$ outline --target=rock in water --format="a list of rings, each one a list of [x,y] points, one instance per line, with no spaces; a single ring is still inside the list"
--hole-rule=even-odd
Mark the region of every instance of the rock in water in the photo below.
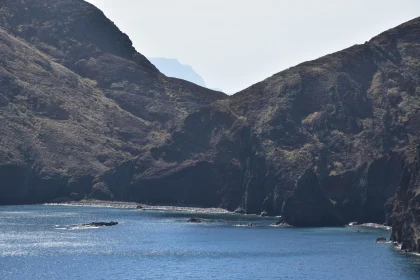
[[[287,225],[287,224],[284,219],[283,217],[279,217],[281,218],[276,222],[272,224],[273,226],[286,225]]]
[[[109,226],[113,226],[118,224],[118,222],[110,221],[112,222],[93,222],[86,224],[82,224],[82,226],[89,227],[98,227]]]
[[[293,226],[333,226],[342,225],[345,223],[339,219],[332,203],[327,197],[321,188],[319,184],[317,176],[311,168],[308,168],[298,179],[294,189],[292,195],[287,198],[283,206],[283,219],[289,224]]]
[[[387,239],[384,237],[380,237],[376,239],[376,243],[383,243],[387,242]]]
[[[188,220],[188,222],[193,223],[199,223],[203,222],[203,219],[202,218],[192,217]]]

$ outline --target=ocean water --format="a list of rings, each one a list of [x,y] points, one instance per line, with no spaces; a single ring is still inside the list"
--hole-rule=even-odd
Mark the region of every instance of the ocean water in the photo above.
[[[420,257],[399,252],[390,244],[375,244],[375,238],[382,236],[389,237],[389,231],[383,230],[351,227],[343,228],[282,228],[270,226],[274,219],[229,214],[203,215],[174,212],[154,212],[125,209],[90,207],[53,206],[0,206],[0,279],[209,279],[386,279],[420,279]],[[112,221],[119,221],[117,226],[87,229],[70,226],[95,221]],[[212,223],[191,224],[186,221],[192,216],[214,219]],[[256,227],[239,226],[254,222]]]

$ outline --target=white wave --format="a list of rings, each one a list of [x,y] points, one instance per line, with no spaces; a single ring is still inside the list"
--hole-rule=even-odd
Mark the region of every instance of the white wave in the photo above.
[[[79,230],[90,229],[94,229],[103,228],[102,226],[98,226],[82,225],[72,225],[68,226],[61,226],[55,227],[55,229],[60,230]]]
[[[272,224],[269,226],[276,227],[282,227],[283,228],[292,227],[292,226],[286,223],[281,223],[277,225],[276,224]]]
[[[348,226],[361,227],[365,227],[379,229],[391,230],[392,228],[393,227],[382,225],[383,224],[369,223],[357,224],[357,222],[352,222],[348,224],[350,225]]]
[[[0,254],[1,257],[9,257],[24,256],[28,255],[28,252],[23,250],[7,250],[5,251],[1,251]]]
[[[365,224],[361,224],[360,226],[373,228],[382,229],[391,230],[392,227],[379,224],[373,223],[363,223]]]

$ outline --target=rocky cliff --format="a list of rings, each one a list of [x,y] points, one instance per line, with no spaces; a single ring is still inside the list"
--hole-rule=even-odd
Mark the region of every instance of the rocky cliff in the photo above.
[[[221,92],[214,92],[185,81],[164,76],[142,55],[134,49],[130,40],[99,10],[90,4],[80,0],[39,0],[11,1],[0,1],[0,200],[0,204],[45,202],[60,197],[82,197],[91,193],[95,177],[144,152],[151,145],[162,145],[187,115],[202,106],[226,97]]]
[[[401,244],[401,249],[420,253],[420,168],[419,164],[420,156],[420,146],[416,146],[418,147],[409,152],[403,164],[402,175],[397,193],[395,197],[394,208],[391,218],[392,224],[392,229],[391,240]]]
[[[401,164],[407,150],[416,145],[419,137],[420,73],[419,59],[420,29],[420,17],[381,34],[369,41],[283,71],[227,99],[214,102],[187,116],[180,130],[173,132],[170,140],[163,145],[154,147],[142,155],[100,178],[97,185],[109,190],[113,198],[166,203],[185,203],[218,206],[233,210],[240,206],[248,213],[268,212],[273,215],[283,214],[287,220],[298,225],[328,224],[340,225],[351,221],[388,223],[393,207],[393,199],[398,186],[402,170]],[[311,170],[311,179],[301,183],[298,178]],[[120,175],[124,169],[128,174],[121,182]],[[316,192],[316,197],[307,196],[310,191]],[[317,203],[322,210],[313,212]]]
[[[239,207],[250,213],[266,212],[272,215],[282,215],[286,221],[297,226],[340,225],[353,221],[393,224],[393,238],[412,250],[418,250],[417,176],[418,168],[413,155],[420,137],[420,17],[383,33],[367,42],[285,70],[228,98],[224,95],[177,79],[167,78],[134,49],[128,38],[96,8],[80,0],[26,0],[22,1],[3,1],[0,5],[0,144],[0,203],[30,203],[46,201],[65,196],[126,200],[142,202],[196,204],[206,206],[218,206],[233,210]]]

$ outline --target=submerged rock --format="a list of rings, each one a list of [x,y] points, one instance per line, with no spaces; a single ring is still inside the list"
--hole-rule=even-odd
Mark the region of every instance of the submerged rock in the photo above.
[[[204,221],[204,219],[195,217],[191,217],[188,221],[188,222],[193,223],[200,223]]]
[[[141,205],[139,205],[135,208],[139,210],[143,209],[145,208]]]

